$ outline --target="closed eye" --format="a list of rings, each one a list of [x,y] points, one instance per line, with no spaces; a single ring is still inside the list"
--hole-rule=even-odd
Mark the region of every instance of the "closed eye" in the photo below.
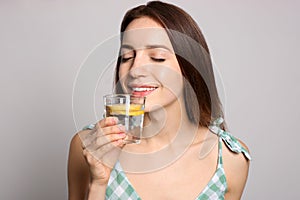
[[[156,62],[163,62],[167,59],[161,58],[154,58],[152,57],[151,59]]]
[[[128,61],[134,57],[121,57],[121,62],[124,63]]]

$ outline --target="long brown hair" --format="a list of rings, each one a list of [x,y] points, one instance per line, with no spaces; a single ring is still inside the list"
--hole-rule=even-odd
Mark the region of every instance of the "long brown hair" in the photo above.
[[[143,17],[148,17],[159,23],[167,32],[174,49],[181,71],[184,77],[189,83],[191,87],[184,87],[184,96],[187,113],[190,120],[195,123],[199,118],[199,125],[207,127],[214,118],[220,117],[224,117],[221,101],[220,100],[218,94],[214,76],[211,58],[207,44],[203,35],[199,27],[189,14],[177,6],[159,1],[152,1],[144,5],[137,6],[126,13],[121,24],[121,33],[123,33],[129,24],[135,19]],[[121,59],[119,56],[117,64],[115,79],[116,92],[122,93],[122,87],[118,84],[119,80],[119,76],[118,73]],[[197,99],[192,98],[190,97],[196,94]],[[223,123],[221,128],[225,129],[225,123]],[[195,110],[195,108],[199,108],[199,110]],[[183,34],[186,37],[182,37]],[[195,42],[198,45],[194,45]]]

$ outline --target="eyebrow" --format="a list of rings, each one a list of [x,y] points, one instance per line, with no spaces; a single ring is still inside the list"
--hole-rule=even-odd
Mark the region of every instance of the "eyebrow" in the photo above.
[[[121,46],[121,50],[123,48],[132,50],[135,49],[131,46],[126,44],[122,44]]]
[[[170,52],[172,52],[172,50],[166,46],[164,45],[147,45],[146,44],[145,49],[150,49],[161,48],[165,49]],[[121,44],[121,49],[123,48],[133,50],[135,49],[130,45],[124,44],[122,46]]]

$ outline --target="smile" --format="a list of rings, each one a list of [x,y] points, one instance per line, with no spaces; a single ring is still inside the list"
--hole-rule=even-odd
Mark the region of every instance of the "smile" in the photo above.
[[[159,87],[147,86],[140,86],[138,87],[132,87],[132,94],[134,95],[143,97],[148,95],[157,89]]]
[[[137,88],[133,88],[131,89],[135,92],[139,92],[152,91],[156,89],[158,87],[148,87],[142,88],[144,87],[139,87]]]

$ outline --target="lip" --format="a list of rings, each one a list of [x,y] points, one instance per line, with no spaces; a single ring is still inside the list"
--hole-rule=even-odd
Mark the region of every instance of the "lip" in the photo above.
[[[127,85],[131,88],[151,88],[158,87],[158,85],[156,84],[151,83],[143,84],[132,83]]]
[[[158,87],[159,86],[149,85],[132,85],[134,84],[130,85],[130,89],[131,89],[133,95],[143,97],[147,96],[151,93],[155,91]]]

